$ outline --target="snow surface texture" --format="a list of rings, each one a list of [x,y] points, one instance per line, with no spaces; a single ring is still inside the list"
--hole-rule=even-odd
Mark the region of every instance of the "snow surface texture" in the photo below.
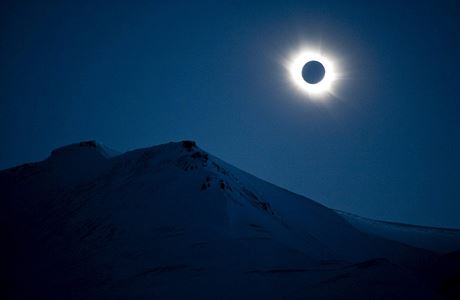
[[[341,211],[335,211],[343,216],[346,220],[358,229],[369,234],[404,243],[412,246],[429,250],[440,253],[447,253],[459,250],[460,240],[460,230],[453,229],[419,226],[390,222],[373,220]]]
[[[442,255],[434,252],[432,235],[425,235],[431,242],[423,243],[424,233],[419,231],[416,241],[404,239],[404,234],[398,235],[397,225],[389,234],[385,223],[372,223],[373,228],[383,224],[381,230],[369,230],[352,216],[338,213],[316,202],[273,185],[244,172],[203,151],[192,140],[166,144],[121,154],[90,140],[54,150],[49,158],[41,162],[23,165],[0,172],[0,221],[5,243],[1,248],[1,287],[8,299],[430,299],[455,298],[459,291],[458,278],[460,267],[458,252]],[[459,232],[451,230],[449,235],[436,236],[436,241],[452,250],[460,250]]]

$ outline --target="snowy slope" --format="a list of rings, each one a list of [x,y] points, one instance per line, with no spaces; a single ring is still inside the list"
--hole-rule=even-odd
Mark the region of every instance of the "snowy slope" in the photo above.
[[[335,211],[345,218],[348,222],[361,231],[373,235],[400,242],[416,247],[430,250],[441,253],[447,253],[456,251],[460,251],[460,230],[455,229],[418,226],[407,224],[373,220],[348,213],[340,211]]]
[[[11,299],[35,298],[58,299],[274,299],[363,299],[389,297],[393,299],[437,299],[437,292],[419,271],[437,260],[436,254],[361,231],[334,211],[311,200],[282,189],[235,168],[198,148],[194,142],[184,141],[118,154],[95,142],[84,142],[56,149],[46,161],[20,166],[0,172],[0,186],[2,193],[0,216],[7,246],[2,248],[2,280]]]

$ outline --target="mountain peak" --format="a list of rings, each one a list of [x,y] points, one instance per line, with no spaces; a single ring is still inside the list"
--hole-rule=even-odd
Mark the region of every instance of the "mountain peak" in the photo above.
[[[83,141],[75,143],[54,149],[51,153],[51,157],[61,157],[69,154],[87,152],[95,152],[101,155],[106,158],[110,158],[119,155],[121,153],[106,146],[94,140],[89,140],[87,141]]]
[[[197,146],[195,141],[189,140],[184,140],[180,142],[182,146],[186,149],[190,150]]]

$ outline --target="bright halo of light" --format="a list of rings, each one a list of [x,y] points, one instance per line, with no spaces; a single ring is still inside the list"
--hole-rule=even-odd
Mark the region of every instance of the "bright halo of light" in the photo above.
[[[333,82],[337,79],[337,74],[332,61],[321,54],[322,53],[306,50],[299,53],[292,58],[288,63],[287,67],[291,77],[294,83],[301,91],[313,96],[317,96],[324,95],[328,93],[332,93]],[[325,70],[325,74],[323,79],[319,82],[315,84],[311,84],[305,81],[302,75],[302,70],[305,64],[310,61],[316,61],[320,62],[323,66]]]

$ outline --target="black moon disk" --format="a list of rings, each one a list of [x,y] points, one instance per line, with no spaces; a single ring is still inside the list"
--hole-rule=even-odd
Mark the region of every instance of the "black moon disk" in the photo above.
[[[324,78],[325,74],[325,69],[323,65],[319,62],[313,60],[308,62],[303,66],[302,71],[302,76],[305,81],[310,84],[316,84],[318,83]]]

